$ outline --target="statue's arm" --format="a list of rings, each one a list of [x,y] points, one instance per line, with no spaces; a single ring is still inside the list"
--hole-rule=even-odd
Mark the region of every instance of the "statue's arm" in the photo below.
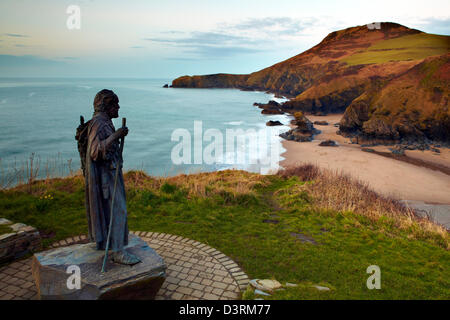
[[[90,145],[90,157],[95,161],[102,159],[107,159],[107,153],[111,147],[113,142],[121,137],[121,132],[118,131],[112,132],[109,130],[107,130],[108,126],[96,126],[94,125],[91,130],[89,135]]]

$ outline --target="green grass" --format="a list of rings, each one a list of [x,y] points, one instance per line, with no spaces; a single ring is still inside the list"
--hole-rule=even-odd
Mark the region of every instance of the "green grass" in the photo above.
[[[0,235],[7,234],[7,233],[11,233],[14,231],[7,225],[0,225]]]
[[[418,239],[411,236],[411,230],[398,228],[390,218],[381,218],[375,221],[365,216],[351,212],[341,212],[317,207],[311,194],[303,187],[316,183],[301,181],[298,177],[262,176],[236,171],[228,171],[195,176],[181,176],[176,179],[139,178],[139,183],[127,178],[127,200],[130,230],[162,232],[179,235],[200,241],[218,249],[236,261],[251,278],[271,278],[283,282],[299,283],[298,287],[276,292],[270,299],[450,299],[450,255],[446,246],[432,239]],[[71,236],[87,233],[82,182],[81,178],[70,178],[46,183],[35,183],[32,195],[21,189],[0,192],[0,208],[1,216],[16,222],[24,222],[54,236],[44,240],[44,245]],[[366,286],[368,265],[378,265],[381,269],[381,290],[369,290]],[[194,192],[193,187],[185,188],[187,179],[197,182],[212,177],[216,179],[207,183],[202,191]],[[318,244],[305,243],[290,234],[299,233],[314,239]],[[312,288],[313,283],[332,288],[327,292]],[[54,198],[42,204],[43,195],[49,194]],[[250,290],[244,294],[244,298],[253,298],[254,294]],[[279,223],[267,223],[263,220],[277,220]],[[240,184],[253,181],[245,186]]]
[[[450,51],[450,36],[437,35],[424,33],[418,33],[420,34],[409,35],[387,40],[380,41],[371,46],[363,52],[357,53],[343,59],[341,60],[350,65],[378,63],[385,63],[391,61],[418,60],[431,56],[444,54]]]

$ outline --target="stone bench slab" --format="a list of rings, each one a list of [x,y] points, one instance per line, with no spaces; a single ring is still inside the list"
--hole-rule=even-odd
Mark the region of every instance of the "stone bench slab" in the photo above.
[[[166,274],[166,266],[162,258],[140,238],[134,235],[129,234],[129,244],[125,247],[127,251],[138,256],[142,261],[134,266],[121,265],[114,263],[109,258],[105,268],[107,272],[101,273],[104,251],[96,249],[96,243],[79,244],[53,249],[35,254],[32,263],[32,273],[38,289],[38,298],[45,299],[93,300],[102,299],[153,299],[165,280]],[[70,271],[69,266],[77,266],[80,272],[80,289],[73,288],[74,267]]]

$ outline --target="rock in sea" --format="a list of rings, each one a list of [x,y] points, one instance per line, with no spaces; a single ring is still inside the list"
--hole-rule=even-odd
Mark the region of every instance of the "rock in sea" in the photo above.
[[[269,120],[271,121],[266,122],[266,126],[277,126],[284,125],[279,121],[275,121]]]

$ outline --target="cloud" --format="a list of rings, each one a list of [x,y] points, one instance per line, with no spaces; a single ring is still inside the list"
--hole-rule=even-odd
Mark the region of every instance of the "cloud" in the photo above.
[[[216,58],[233,56],[261,52],[268,52],[283,49],[292,49],[299,48],[305,39],[305,37],[312,43],[320,41],[329,32],[334,31],[339,23],[329,17],[307,17],[294,19],[289,17],[269,17],[267,18],[251,18],[232,23],[220,23],[210,32],[195,31],[191,32],[173,31],[162,32],[157,36],[145,38],[143,40],[151,41],[167,47],[175,47],[180,49],[184,53],[195,55],[199,58]],[[310,38],[315,40],[311,42]]]
[[[76,57],[66,56],[67,57],[62,57],[59,59],[68,60],[77,60],[80,58]]]
[[[223,30],[232,30],[240,32],[252,32],[253,34],[265,37],[274,37],[288,35],[292,36],[301,34],[305,31],[320,24],[321,20],[316,17],[308,17],[295,19],[288,17],[268,17],[266,18],[252,18],[233,24],[226,23],[219,25],[219,28]]]
[[[240,54],[244,54],[261,52],[263,50],[252,48],[240,47],[236,46],[234,47],[230,46],[226,47],[220,46],[199,45],[195,46],[188,46],[192,49],[187,49],[182,52],[188,53],[192,53],[199,54],[205,57],[225,57],[234,56]]]
[[[171,30],[169,31],[163,31],[160,33],[165,34],[183,34],[187,33],[183,31]]]
[[[426,30],[426,32],[433,33],[437,33],[441,34],[450,35],[450,18],[448,17],[444,18],[430,17],[426,17],[428,18],[423,18],[418,20],[417,24],[422,28],[420,29]]]
[[[132,46],[128,48],[135,49],[142,49],[146,47],[143,46]]]
[[[255,40],[249,37],[230,34],[219,32],[204,32],[194,31],[186,35],[188,36],[172,38],[162,37],[145,38],[144,40],[146,40],[162,44],[168,46],[181,48],[182,52],[194,54],[201,58],[210,57],[215,57],[213,58],[257,52],[261,50],[255,47],[259,44]]]
[[[20,38],[27,38],[30,36],[21,34],[9,33],[5,33],[6,36]]]
[[[200,59],[196,58],[192,58],[176,57],[168,57],[163,60],[183,61],[197,61]]]
[[[189,37],[177,38],[146,38],[143,40],[148,40],[150,41],[169,44],[180,45],[191,45],[195,44],[200,45],[220,45],[237,43],[242,44],[247,43],[251,41],[251,39],[247,37],[237,36],[229,34],[214,32],[200,32],[196,31],[190,33]]]
[[[11,68],[16,67],[39,66],[40,67],[53,66],[58,65],[62,63],[57,61],[43,58],[37,56],[29,55],[20,56],[10,55],[0,55],[0,67],[7,67]]]

